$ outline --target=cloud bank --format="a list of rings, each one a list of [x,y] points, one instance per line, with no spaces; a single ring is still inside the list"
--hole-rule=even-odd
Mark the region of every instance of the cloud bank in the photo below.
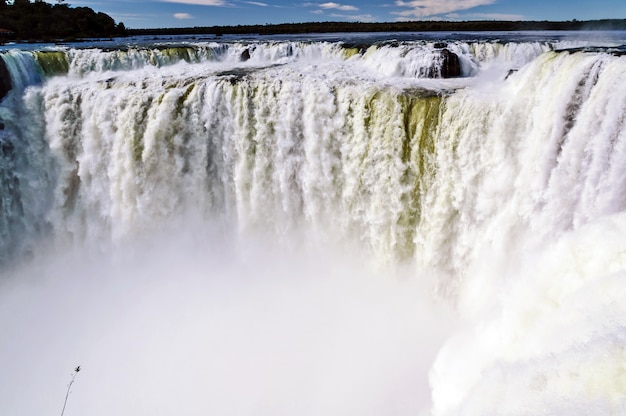
[[[403,18],[407,18],[411,17],[416,18],[422,18],[456,12],[458,11],[471,9],[480,6],[490,5],[496,3],[497,0],[416,0],[410,1],[396,0],[395,5],[401,7],[408,8],[408,10],[392,13],[402,17]]]
[[[358,8],[354,6],[350,5],[344,5],[332,2],[329,2],[325,3],[319,4],[319,7],[323,9],[334,9],[344,11],[354,11],[358,10]]]

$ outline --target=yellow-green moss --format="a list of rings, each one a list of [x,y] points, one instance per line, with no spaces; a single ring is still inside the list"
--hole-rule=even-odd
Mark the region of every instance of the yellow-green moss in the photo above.
[[[37,51],[35,54],[37,60],[45,75],[47,76],[64,75],[68,73],[69,69],[69,63],[65,52],[59,51]]]

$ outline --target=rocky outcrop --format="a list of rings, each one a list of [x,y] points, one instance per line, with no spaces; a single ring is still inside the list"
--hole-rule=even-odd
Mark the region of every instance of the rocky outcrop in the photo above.
[[[14,146],[12,142],[7,140],[0,140],[0,156],[7,158],[13,158],[14,156]]]
[[[460,60],[457,54],[451,51],[447,48],[447,44],[440,42],[433,44],[435,50],[434,53],[433,63],[429,68],[425,68],[420,75],[429,78],[450,78],[462,76],[462,70]]]
[[[462,75],[460,59],[457,55],[446,48],[441,50],[441,57],[440,76],[443,78],[459,77]]]
[[[7,93],[11,90],[12,86],[11,77],[5,62],[0,56],[0,101],[5,97]]]

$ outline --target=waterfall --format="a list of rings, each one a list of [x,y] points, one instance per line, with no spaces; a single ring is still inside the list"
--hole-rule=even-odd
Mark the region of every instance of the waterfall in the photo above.
[[[374,265],[410,267],[413,276],[434,276],[438,299],[453,305],[468,327],[451,336],[439,353],[431,372],[434,415],[584,413],[589,409],[615,415],[626,406],[623,378],[624,311],[623,295],[626,168],[626,59],[621,51],[608,48],[585,49],[585,42],[381,42],[359,46],[340,42],[247,42],[101,49],[65,49],[38,52],[14,51],[0,54],[12,82],[0,110],[0,263],[7,265],[28,252],[37,258],[39,247],[79,247],[90,243],[122,245],[192,216],[203,223],[217,223],[239,235],[262,235],[274,241],[304,241],[313,246],[356,246]],[[458,58],[460,76],[444,77],[449,54]]]
[[[370,47],[362,56],[343,59],[338,45],[269,45],[261,66],[237,61],[239,69],[229,70],[214,61],[216,47],[140,51],[68,51],[64,65],[60,55],[38,54],[31,62],[38,70],[19,69],[16,85],[31,84],[7,120],[7,149],[26,145],[22,162],[8,173],[12,196],[2,216],[9,219],[23,198],[37,198],[48,211],[35,213],[27,220],[51,231],[55,238],[118,239],[194,207],[207,217],[219,216],[241,229],[261,226],[278,235],[301,226],[313,237],[358,240],[381,258],[417,258],[424,268],[446,269],[458,278],[486,244],[509,235],[513,242],[499,241],[501,248],[534,238],[534,245],[596,217],[621,211],[619,162],[602,166],[623,133],[618,79],[621,58],[609,54],[557,52],[544,52],[540,45],[517,46],[529,62],[520,72],[471,88],[456,85],[443,89],[427,79],[419,89],[406,84],[417,72],[395,78],[371,62],[402,63],[411,52],[405,46]],[[69,74],[41,83],[41,66]],[[306,56],[287,65],[267,66],[268,62],[279,62],[288,55]],[[163,67],[147,65],[175,55],[181,62]],[[479,52],[472,66],[486,59],[486,46],[466,47]],[[532,238],[518,239],[519,230],[531,230]],[[19,175],[36,175],[39,180],[19,181]],[[6,163],[18,163],[7,151]],[[519,64],[517,54],[506,69]],[[606,114],[603,123],[591,114]],[[384,49],[384,57],[370,57]],[[31,55],[22,52],[20,63]]]

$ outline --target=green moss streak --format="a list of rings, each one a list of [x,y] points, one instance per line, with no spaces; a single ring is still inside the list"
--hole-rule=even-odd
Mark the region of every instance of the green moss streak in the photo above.
[[[173,48],[167,48],[162,51],[163,55],[166,56],[174,61],[178,61],[183,60],[187,62],[193,62],[197,61],[193,48],[179,47]]]
[[[402,108],[405,136],[402,151],[402,159],[405,164],[406,170],[402,180],[407,190],[402,197],[404,209],[399,219],[399,227],[404,234],[399,237],[403,243],[399,248],[401,257],[409,257],[414,254],[415,247],[414,238],[421,215],[422,198],[432,180],[435,168],[434,163],[435,143],[440,117],[443,99],[438,96],[423,97],[409,96],[405,95],[398,98]]]
[[[357,48],[346,48],[345,47],[344,52],[345,59],[348,59],[354,56],[359,54],[359,49]]]
[[[35,54],[36,58],[44,73],[47,76],[64,75],[68,73],[69,69],[69,63],[66,55],[64,52],[56,51],[37,51]]]
[[[142,162],[142,157],[144,149],[144,143],[143,139],[147,125],[147,121],[148,113],[151,107],[152,99],[150,98],[142,107],[142,111],[137,114],[136,121],[133,126],[133,136],[131,140],[131,148],[134,160],[138,163]]]

